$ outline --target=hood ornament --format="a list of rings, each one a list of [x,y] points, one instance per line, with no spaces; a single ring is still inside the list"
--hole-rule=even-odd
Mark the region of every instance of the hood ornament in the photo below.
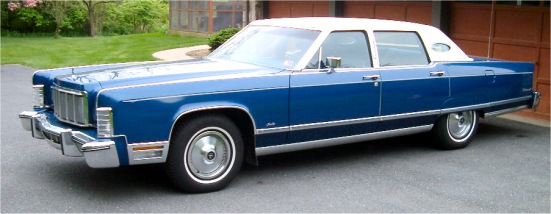
[[[72,73],[71,77],[73,80],[74,81],[78,80],[77,79],[76,74],[75,76],[74,68],[71,68],[71,73]]]

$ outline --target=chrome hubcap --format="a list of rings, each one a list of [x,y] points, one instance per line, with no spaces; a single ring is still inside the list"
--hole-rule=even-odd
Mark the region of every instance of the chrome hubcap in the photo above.
[[[217,130],[207,130],[209,131],[200,132],[200,134],[193,138],[189,146],[187,153],[187,162],[190,172],[197,178],[203,180],[209,180],[214,179],[224,173],[230,164],[231,154],[230,142],[226,135]]]
[[[458,139],[462,139],[468,136],[471,132],[471,130],[473,126],[475,118],[474,117],[474,113],[470,111],[467,112],[455,113],[453,113],[448,115],[448,121],[447,119],[448,125],[448,129],[449,133],[453,138]]]

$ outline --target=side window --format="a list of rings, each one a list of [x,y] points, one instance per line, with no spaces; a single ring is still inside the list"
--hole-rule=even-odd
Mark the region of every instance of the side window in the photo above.
[[[429,62],[425,49],[417,33],[413,32],[374,32],[376,46],[378,51],[380,66],[391,66],[414,65],[427,65]]]
[[[359,68],[372,67],[370,52],[365,33],[358,31],[352,32],[334,32],[329,35],[324,42],[321,47],[307,65],[306,69],[313,69],[326,68],[325,61],[326,57],[341,57],[341,68]],[[321,51],[321,58],[320,55],[320,49]]]

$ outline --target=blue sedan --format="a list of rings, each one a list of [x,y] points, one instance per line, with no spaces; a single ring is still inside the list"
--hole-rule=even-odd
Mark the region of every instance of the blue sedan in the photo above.
[[[457,45],[438,29],[424,25],[397,21],[337,18],[297,18],[254,21],[206,58],[187,61],[98,65],[37,71],[33,76],[34,110],[20,113],[22,125],[36,138],[43,139],[66,156],[82,156],[90,167],[101,168],[143,164],[164,163],[169,176],[176,186],[187,192],[208,192],[223,189],[234,179],[244,161],[256,165],[258,156],[427,132],[436,146],[443,149],[459,149],[467,146],[475,136],[480,118],[507,113],[537,106],[540,96],[532,87],[534,64],[525,62],[512,62],[467,56]]]

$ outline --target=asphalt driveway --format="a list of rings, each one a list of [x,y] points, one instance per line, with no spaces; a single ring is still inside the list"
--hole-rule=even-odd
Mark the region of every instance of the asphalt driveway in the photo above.
[[[50,147],[43,141],[32,138],[29,132],[22,130],[17,116],[19,112],[31,109],[31,77],[34,69],[16,65],[1,65],[1,212],[531,212],[550,213],[550,129],[498,118],[482,120],[478,134],[470,146],[462,150],[442,151],[431,148],[427,143],[427,136],[422,134],[327,148],[261,157],[259,167],[245,166],[230,186],[219,192],[193,195],[178,192],[164,175],[162,165],[151,165],[104,169],[90,169],[82,158],[63,157],[58,150]]]

